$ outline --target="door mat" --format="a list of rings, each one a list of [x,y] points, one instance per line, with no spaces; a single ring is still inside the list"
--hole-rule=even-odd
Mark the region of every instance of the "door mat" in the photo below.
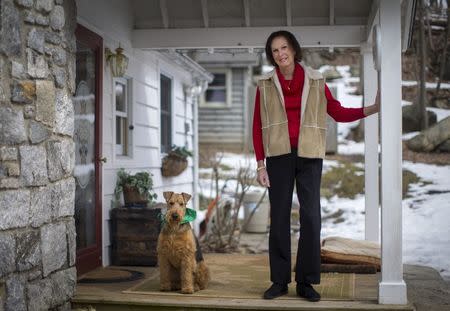
[[[111,267],[106,267],[104,268],[99,268],[85,274],[80,277],[77,281],[79,283],[111,283],[132,281],[144,278],[144,273],[138,271],[132,270],[115,268]]]
[[[191,296],[217,298],[232,298],[255,299],[261,298],[263,293],[271,284],[269,276],[269,268],[267,256],[247,255],[206,254],[205,258],[211,272],[212,279],[207,289],[196,292]],[[355,274],[351,273],[321,273],[321,285],[313,285],[321,295],[323,300],[354,300],[355,278]],[[179,291],[169,292],[163,292],[159,291],[159,271],[155,269],[154,273],[140,283],[123,292],[125,293],[142,294],[166,296],[167,295],[182,295]],[[278,299],[298,299],[295,292],[295,282],[292,282],[289,287],[289,294]],[[294,274],[291,279],[294,280]]]

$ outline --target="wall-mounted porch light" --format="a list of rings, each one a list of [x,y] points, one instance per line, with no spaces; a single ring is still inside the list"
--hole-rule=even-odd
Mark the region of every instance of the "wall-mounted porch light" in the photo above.
[[[123,54],[124,49],[119,46],[116,50],[115,49],[116,53],[114,53],[108,48],[105,49],[105,51],[106,61],[110,63],[111,72],[113,77],[122,77],[124,76],[128,66],[128,57]]]
[[[193,84],[189,85],[184,85],[184,91],[187,97],[195,96],[198,96],[204,92],[207,88],[208,86],[208,82],[205,80],[196,80]]]

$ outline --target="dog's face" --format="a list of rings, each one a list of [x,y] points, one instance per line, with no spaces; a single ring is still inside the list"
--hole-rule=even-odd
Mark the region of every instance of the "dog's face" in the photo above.
[[[171,226],[176,226],[180,224],[184,217],[186,212],[186,207],[187,203],[192,195],[185,193],[164,192],[163,195],[167,203],[167,212],[165,216],[166,222]]]

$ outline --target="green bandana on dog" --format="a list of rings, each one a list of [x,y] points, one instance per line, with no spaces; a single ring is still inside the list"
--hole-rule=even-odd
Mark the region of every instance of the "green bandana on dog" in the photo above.
[[[180,224],[182,224],[194,221],[196,218],[196,210],[190,208],[186,208],[185,217],[184,215],[183,219]]]
[[[190,208],[186,208],[186,211],[184,216],[180,224],[183,224],[191,222],[195,220],[196,218],[196,210]],[[159,216],[161,223],[163,224],[166,222],[164,214],[160,213]]]

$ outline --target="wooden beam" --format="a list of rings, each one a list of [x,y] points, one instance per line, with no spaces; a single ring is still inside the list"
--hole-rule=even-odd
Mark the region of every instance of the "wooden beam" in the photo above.
[[[168,13],[167,4],[166,0],[160,0],[160,4],[161,14],[163,22],[163,27],[167,29],[169,28],[169,18]]]
[[[381,280],[379,284],[378,300],[380,304],[407,304],[406,285],[403,279],[402,244],[402,105],[401,35],[401,17],[400,0],[380,0],[379,20],[381,33],[381,69],[380,73],[381,107],[381,264]]]
[[[246,27],[250,27],[250,5],[249,1],[251,0],[243,0],[244,10],[245,21],[245,25]]]
[[[286,26],[291,27],[292,25],[292,5],[291,0],[285,0],[286,14]]]
[[[329,0],[329,25],[334,25],[335,23],[335,1],[333,0]]]
[[[264,47],[265,42],[269,34],[280,29],[277,27],[234,27],[232,28],[209,28],[173,29],[137,29],[132,31],[132,44],[133,48],[150,49],[187,48],[239,48]],[[286,27],[287,30],[299,36],[301,40],[300,44],[305,47],[359,47],[365,33],[365,26],[361,25],[339,26],[302,26]]]
[[[204,25],[205,28],[208,28],[209,26],[209,16],[208,12],[207,3],[208,0],[201,0],[202,13]]]

